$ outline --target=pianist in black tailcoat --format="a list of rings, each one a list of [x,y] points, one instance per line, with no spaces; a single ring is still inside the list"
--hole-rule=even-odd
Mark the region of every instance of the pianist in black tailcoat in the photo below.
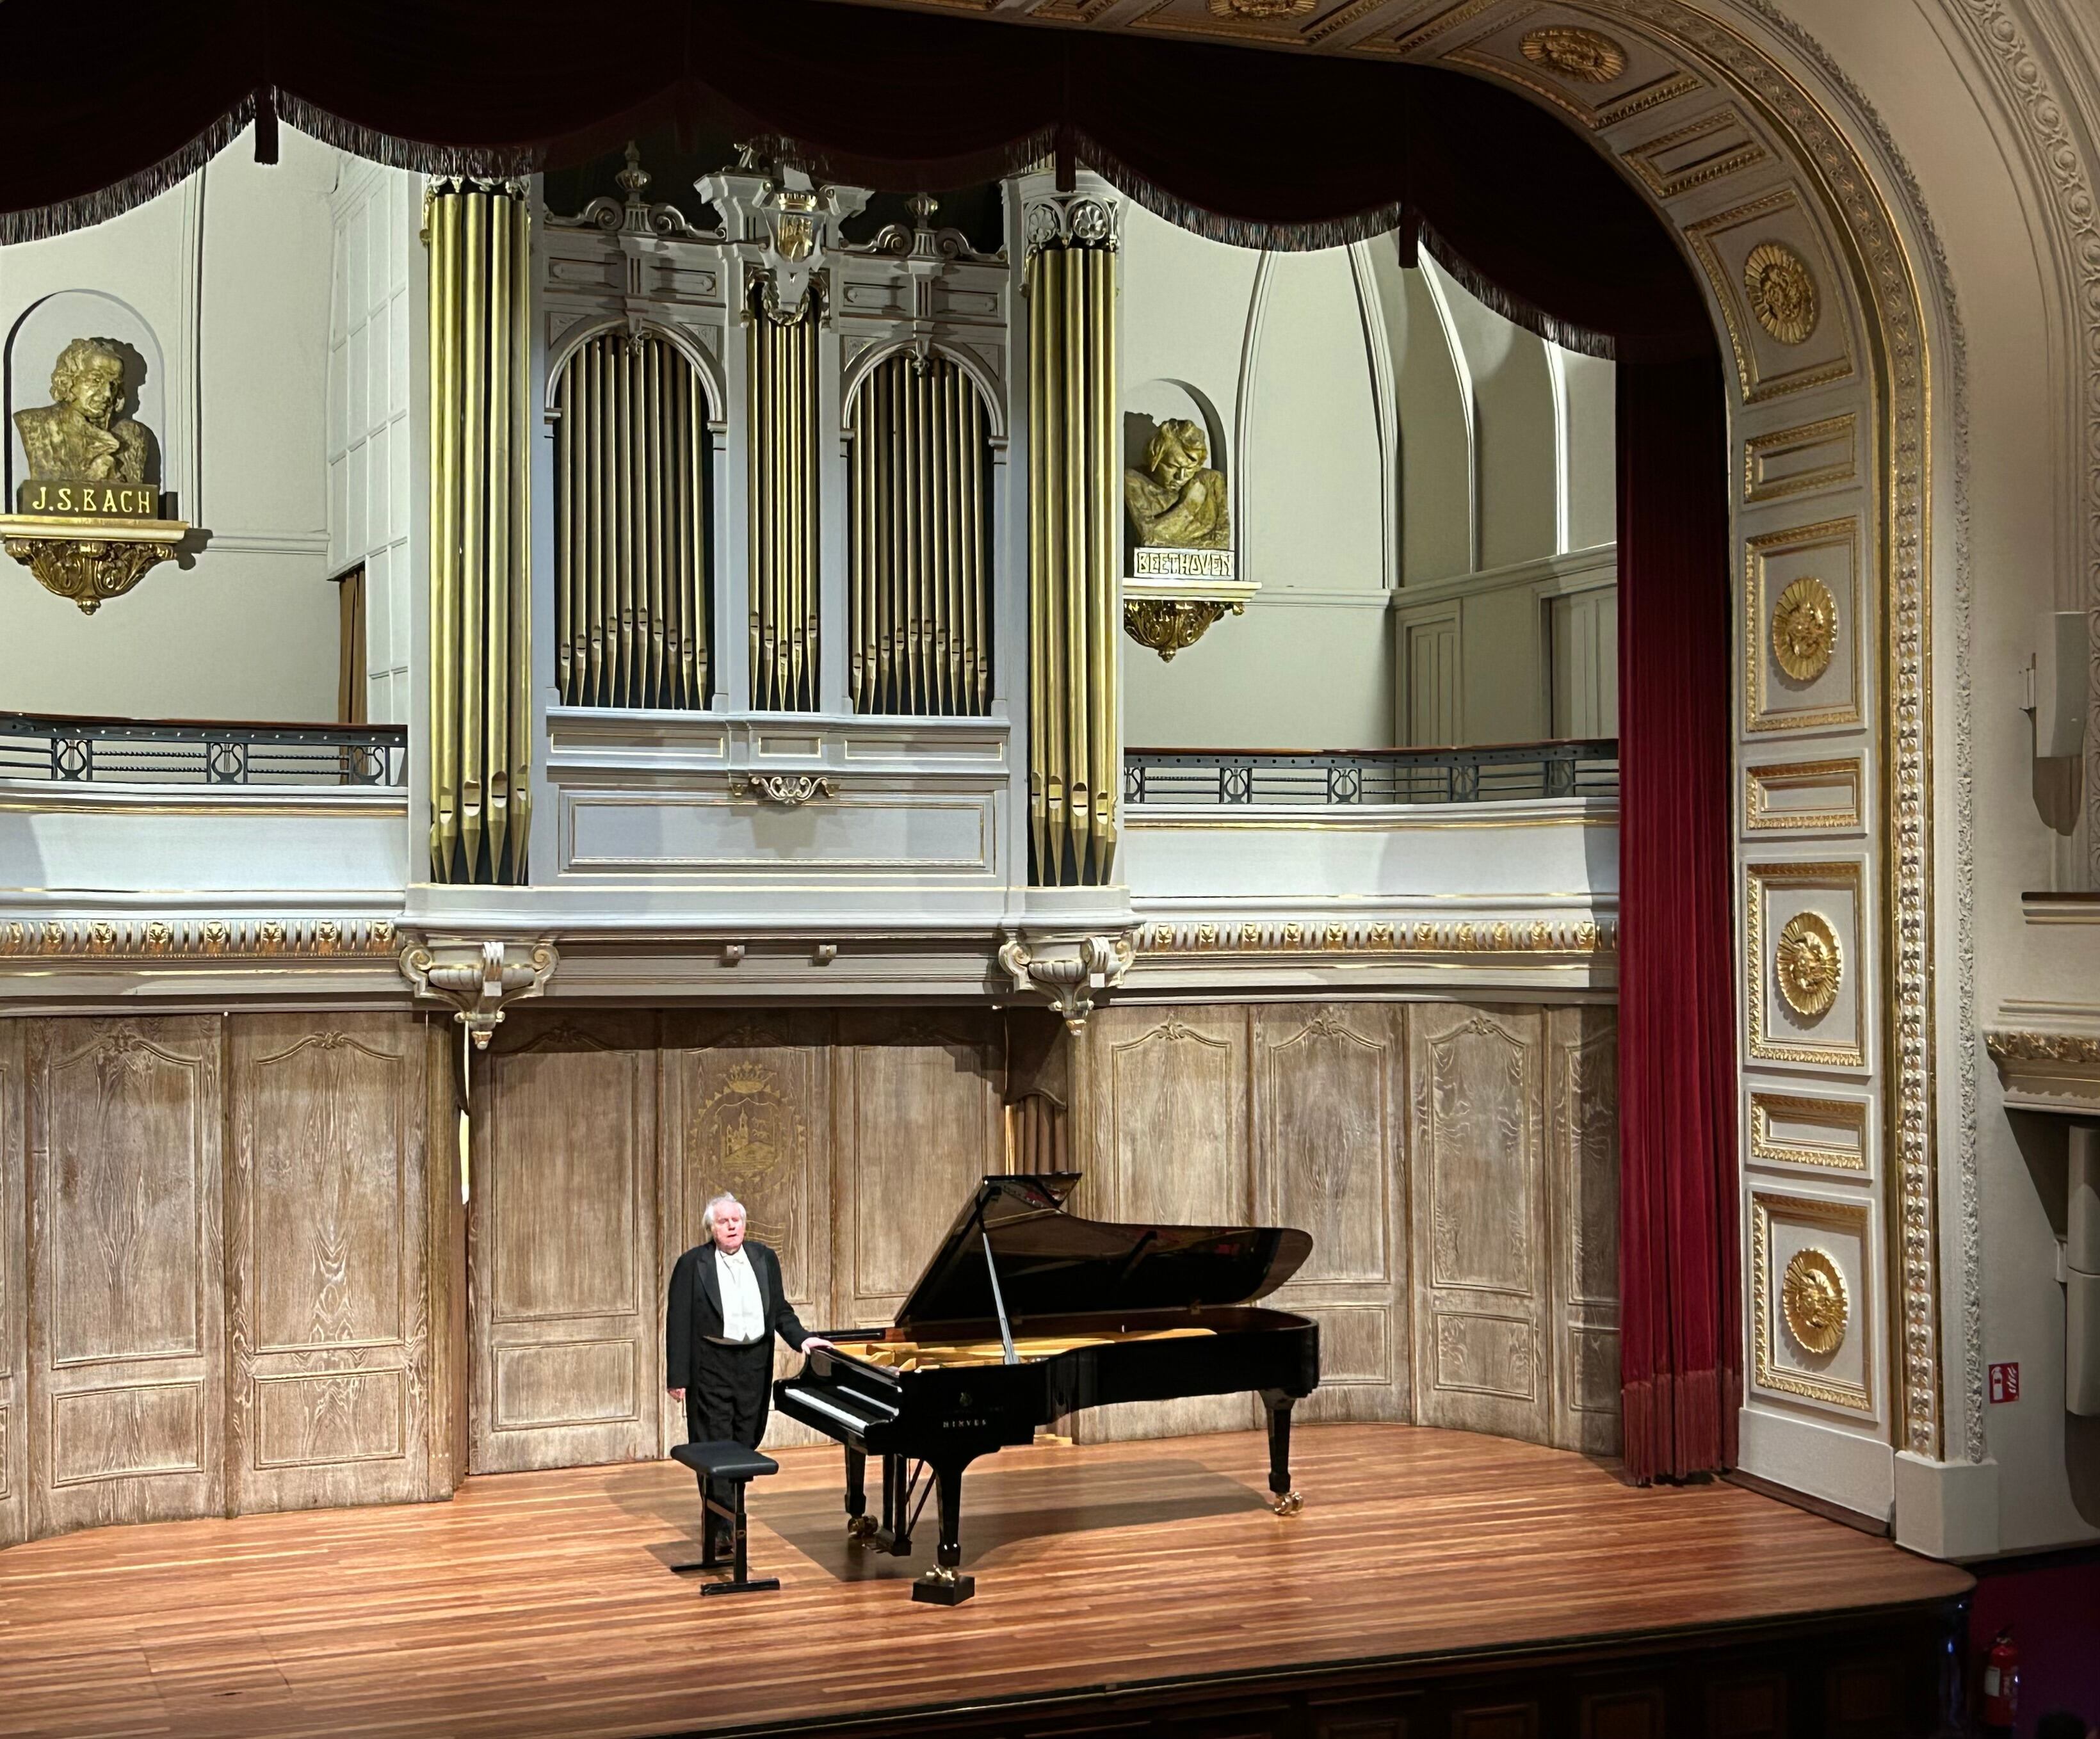
[[[708,1203],[701,1223],[708,1241],[684,1252],[674,1267],[668,1296],[665,1387],[686,1407],[689,1441],[730,1441],[756,1450],[762,1438],[769,1411],[774,1334],[797,1352],[832,1344],[808,1333],[788,1302],[779,1259],[770,1247],[746,1238],[746,1209],[727,1194]]]

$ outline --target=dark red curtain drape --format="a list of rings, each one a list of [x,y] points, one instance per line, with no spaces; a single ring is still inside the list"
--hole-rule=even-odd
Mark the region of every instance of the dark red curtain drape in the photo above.
[[[116,214],[193,170],[250,118],[283,118],[333,143],[426,172],[516,173],[585,161],[646,128],[703,122],[709,133],[786,142],[793,157],[818,171],[878,188],[936,190],[993,179],[1047,152],[1091,164],[1151,207],[1224,241],[1292,249],[1418,232],[1503,311],[1556,335],[1597,334],[1619,360],[1621,882],[1622,1302],[1626,1459],[1638,1477],[1677,1476],[1732,1462],[1738,1391],[1729,861],[1727,492],[1722,378],[1703,298],[1670,235],[1601,154],[1554,116],[1488,83],[1442,70],[885,11],[813,0],[629,0],[615,37],[579,51],[569,0],[103,0],[87,22],[71,0],[0,2],[0,64],[12,73],[0,112],[0,241],[50,233]]]
[[[1617,374],[1621,792],[1621,1376],[1625,1463],[1637,1479],[1675,1478],[1735,1463],[1740,1386],[1736,1180],[1735,1006],[1732,979],[1728,537],[1724,384],[1716,355],[1679,364],[1622,364]]]

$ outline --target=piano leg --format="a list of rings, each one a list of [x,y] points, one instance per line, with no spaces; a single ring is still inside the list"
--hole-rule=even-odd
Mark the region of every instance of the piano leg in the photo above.
[[[1278,1516],[1296,1514],[1303,1508],[1303,1497],[1293,1489],[1290,1472],[1290,1432],[1293,1397],[1280,1390],[1265,1389],[1261,1393],[1267,1415],[1270,1452],[1268,1486],[1272,1494],[1271,1507]]]
[[[882,1460],[882,1524],[874,1539],[877,1548],[894,1556],[911,1556],[911,1482],[907,1477],[907,1460],[902,1454],[885,1454]]]
[[[961,1480],[968,1461],[942,1462],[933,1464],[938,1489],[939,1536],[936,1566],[912,1583],[913,1600],[953,1606],[971,1599],[974,1592],[974,1578],[960,1574],[960,1526]]]
[[[863,1543],[876,1533],[876,1522],[867,1515],[865,1490],[866,1451],[847,1447],[845,1451],[845,1503],[848,1517],[848,1537],[856,1543]]]

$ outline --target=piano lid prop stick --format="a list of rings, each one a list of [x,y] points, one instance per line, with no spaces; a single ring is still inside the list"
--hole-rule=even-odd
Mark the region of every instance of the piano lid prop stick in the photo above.
[[[1003,1350],[1003,1362],[1009,1366],[1019,1363],[1010,1326],[1004,1308],[988,1230],[981,1230],[995,1307],[997,1316]]]

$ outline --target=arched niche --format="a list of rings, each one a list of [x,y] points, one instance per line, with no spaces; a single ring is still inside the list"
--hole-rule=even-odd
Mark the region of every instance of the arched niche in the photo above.
[[[142,423],[154,438],[147,479],[168,488],[184,470],[173,445],[181,436],[168,418],[168,384],[161,346],[151,324],[128,303],[104,291],[81,289],[56,292],[29,306],[9,333],[0,373],[0,413],[5,416],[7,434],[5,497],[11,512],[18,486],[27,476],[26,457],[12,419],[16,412],[51,403],[51,373],[62,351],[73,340],[83,338],[107,339],[125,357],[124,398],[115,415]],[[182,504],[170,501],[165,509],[173,518]]]

